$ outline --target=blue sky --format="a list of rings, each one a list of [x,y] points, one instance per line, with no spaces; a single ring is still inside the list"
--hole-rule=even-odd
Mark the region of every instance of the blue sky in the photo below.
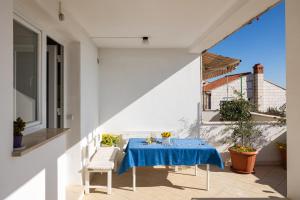
[[[258,21],[254,20],[250,25],[246,25],[236,32],[210,49],[209,52],[231,57],[241,59],[242,61],[236,70],[231,73],[232,74],[243,72],[252,72],[252,66],[257,63],[263,64],[265,68],[264,72],[265,79],[284,87],[286,86],[286,77],[285,54],[285,6],[283,1],[281,3],[272,8],[261,16]]]

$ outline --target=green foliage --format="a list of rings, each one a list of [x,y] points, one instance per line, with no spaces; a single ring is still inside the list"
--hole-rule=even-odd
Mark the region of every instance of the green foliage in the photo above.
[[[226,101],[221,104],[220,111],[221,119],[225,121],[233,121],[235,122],[224,131],[230,130],[232,132],[230,137],[226,139],[226,142],[233,143],[233,147],[238,151],[243,152],[255,151],[253,146],[256,142],[262,135],[262,131],[256,126],[252,120],[251,114],[250,112],[254,109],[251,103],[243,98],[239,93],[237,98],[231,101]]]
[[[229,149],[239,152],[254,152],[257,150],[252,147],[242,146],[234,146]]]
[[[16,120],[15,122],[14,120],[14,135],[16,136],[20,136],[24,135],[21,133],[24,131],[26,124],[22,119],[23,118],[18,117]]]
[[[250,112],[253,108],[252,104],[248,101],[241,97],[239,97],[235,99],[230,101],[225,101],[220,104],[220,116],[222,121],[229,121],[250,120],[251,118],[251,114]]]
[[[226,141],[234,144],[234,146],[239,147],[242,152],[243,150],[248,153],[249,149],[254,149],[253,145],[257,142],[260,137],[262,137],[262,131],[250,120],[244,120],[246,121],[239,120],[232,125],[227,128],[232,131],[231,136]]]
[[[286,124],[286,113],[285,108],[273,108],[269,107],[267,111],[267,112],[264,113],[274,115],[281,117],[276,121],[279,122],[275,125],[280,126],[285,126]]]
[[[269,107],[265,113],[266,114],[278,116],[283,117],[285,117],[285,111],[281,109],[279,109],[275,107],[276,108],[270,107]]]
[[[120,139],[119,136],[110,134],[102,134],[102,138],[101,143],[102,144],[106,146],[115,146],[119,143]]]

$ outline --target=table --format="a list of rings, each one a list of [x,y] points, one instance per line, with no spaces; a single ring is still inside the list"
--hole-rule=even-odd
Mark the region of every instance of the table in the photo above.
[[[157,139],[158,143],[147,144],[146,139],[142,138],[130,138],[125,151],[125,155],[123,159],[120,167],[118,173],[121,174],[132,168],[133,172],[133,192],[136,188],[136,167],[153,166],[163,165],[168,166],[175,166],[182,165],[195,166],[195,174],[197,174],[197,165],[205,164],[207,167],[207,190],[209,190],[209,169],[210,165],[215,165],[222,169],[224,168],[223,162],[221,157],[219,153],[216,148],[204,142],[200,139],[183,139],[171,138],[171,145],[166,145],[162,144],[160,139]]]

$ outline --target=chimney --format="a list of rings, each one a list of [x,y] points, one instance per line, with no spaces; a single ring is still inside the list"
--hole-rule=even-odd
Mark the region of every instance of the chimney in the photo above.
[[[254,103],[258,111],[265,111],[264,108],[264,69],[263,65],[259,64],[255,64],[253,67],[253,90],[254,88],[253,95]]]

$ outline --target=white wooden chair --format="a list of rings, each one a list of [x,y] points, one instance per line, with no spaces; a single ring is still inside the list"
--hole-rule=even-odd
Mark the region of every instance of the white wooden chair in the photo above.
[[[91,185],[90,184],[90,173],[107,173],[107,187],[106,185],[107,190],[107,194],[111,194],[112,182],[112,172],[113,168],[116,172],[117,167],[116,163],[116,159],[119,151],[119,147],[98,147],[100,148],[96,149],[91,158],[87,159],[87,163],[85,169],[85,194],[89,193],[89,189],[92,188],[102,188],[105,186]]]

